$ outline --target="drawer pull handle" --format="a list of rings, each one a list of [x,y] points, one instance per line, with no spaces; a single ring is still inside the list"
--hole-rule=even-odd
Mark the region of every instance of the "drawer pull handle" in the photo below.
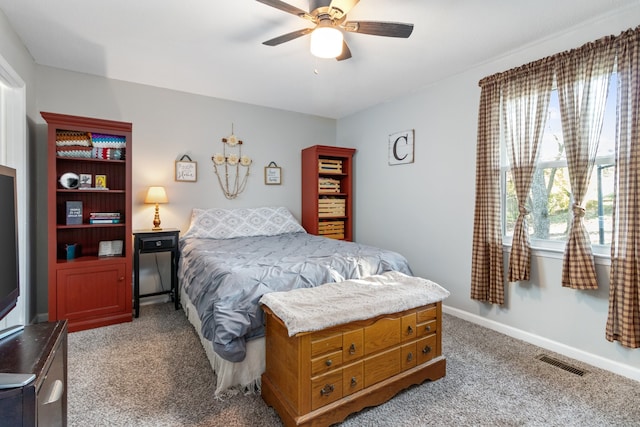
[[[352,343],[349,348],[349,353],[350,355],[354,355],[356,352],[356,350],[355,343]]]
[[[411,362],[413,359],[413,357],[412,352],[409,352],[407,356],[407,362]]]
[[[323,396],[331,394],[334,390],[334,385],[332,384],[326,384],[320,392],[321,396]]]
[[[59,401],[63,394],[65,386],[61,380],[56,379],[53,383],[49,392],[47,396],[43,399],[44,405],[48,405]]]
[[[431,328],[428,324],[428,326],[426,326],[425,330],[428,332],[432,331],[431,330]]]
[[[412,326],[408,326],[407,329],[407,335],[411,335],[413,334],[413,330]]]
[[[351,387],[353,387],[357,386],[357,381],[356,377],[352,377],[351,380],[350,385],[351,383]]]
[[[156,247],[160,247],[162,246],[162,242],[158,240],[158,241],[155,242]]]
[[[333,360],[329,359],[327,360],[326,360],[325,364],[327,365],[325,366],[330,366],[332,365],[332,361]]]
[[[426,354],[430,353],[432,349],[431,348],[429,345],[427,345],[423,348],[422,352],[425,354]]]

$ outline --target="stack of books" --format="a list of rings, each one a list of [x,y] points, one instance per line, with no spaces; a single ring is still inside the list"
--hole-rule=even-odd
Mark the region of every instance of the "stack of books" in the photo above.
[[[116,224],[120,222],[120,212],[90,212],[89,224]]]

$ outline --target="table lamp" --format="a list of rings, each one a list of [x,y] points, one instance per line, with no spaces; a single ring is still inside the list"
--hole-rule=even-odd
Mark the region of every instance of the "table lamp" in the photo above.
[[[153,186],[149,188],[147,194],[145,198],[144,203],[149,204],[155,204],[155,214],[153,222],[153,226],[152,230],[163,230],[160,226],[161,223],[159,215],[159,203],[168,203],[168,199],[166,193],[165,188],[161,186]]]

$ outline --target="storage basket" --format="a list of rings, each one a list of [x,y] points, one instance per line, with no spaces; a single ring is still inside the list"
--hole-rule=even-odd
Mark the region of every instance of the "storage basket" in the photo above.
[[[340,193],[340,182],[338,179],[328,178],[319,178],[319,193]]]
[[[319,172],[324,173],[343,173],[342,166],[342,160],[334,159],[321,158],[318,159],[319,167]]]
[[[344,221],[320,221],[318,224],[318,234],[325,237],[336,239],[345,239],[345,226]]]
[[[320,198],[318,202],[318,217],[326,217],[345,216],[345,200],[336,198]]]

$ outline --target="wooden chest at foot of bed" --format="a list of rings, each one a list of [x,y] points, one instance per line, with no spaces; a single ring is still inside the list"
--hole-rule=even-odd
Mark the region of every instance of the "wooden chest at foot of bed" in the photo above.
[[[266,315],[266,369],[262,377],[262,396],[266,403],[277,411],[286,426],[327,426],[345,419],[348,415],[367,407],[381,404],[411,385],[421,383],[426,380],[437,380],[445,375],[446,361],[441,352],[441,301],[390,315],[382,315],[372,319],[357,321],[319,331],[302,333],[289,337],[285,324],[267,307],[263,305]]]

